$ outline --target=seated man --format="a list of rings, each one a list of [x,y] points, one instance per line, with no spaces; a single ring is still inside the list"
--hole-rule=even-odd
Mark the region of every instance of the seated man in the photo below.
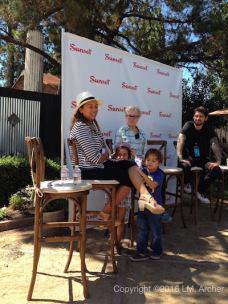
[[[191,167],[197,166],[202,168],[203,170],[201,173],[198,187],[197,198],[203,203],[211,203],[206,196],[206,193],[210,182],[219,177],[220,173],[219,165],[221,164],[221,151],[215,131],[210,127],[207,121],[208,117],[208,113],[206,109],[202,106],[195,109],[194,112],[193,121],[186,122],[179,134],[177,144],[177,155],[179,159],[179,166],[183,168],[184,172],[184,178],[186,186],[184,188],[185,192],[191,193],[191,182],[192,180]],[[213,154],[213,162],[210,158],[211,154]],[[213,153],[210,153],[211,149]]]

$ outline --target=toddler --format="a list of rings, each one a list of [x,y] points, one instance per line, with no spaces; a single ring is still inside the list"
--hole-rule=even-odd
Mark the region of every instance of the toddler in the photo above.
[[[141,261],[146,260],[150,258],[155,260],[160,259],[163,251],[161,233],[161,215],[152,214],[149,210],[145,209],[143,210],[139,210],[137,218],[137,250],[136,254],[129,258],[133,261]],[[150,149],[145,153],[144,163],[145,167],[139,171],[144,180],[148,188],[148,190],[158,204],[162,206],[162,186],[165,176],[163,172],[159,167],[162,162],[163,158],[161,152],[156,149]],[[151,245],[152,254],[149,255],[147,250],[149,234],[152,233],[153,237],[153,241]]]
[[[123,239],[125,230],[125,218],[128,216],[131,203],[131,197],[130,193],[131,189],[130,187],[125,186],[125,198],[120,201],[117,206],[117,218],[118,222],[117,231],[117,241],[118,243]],[[119,144],[116,146],[114,154],[112,156],[113,159],[120,160],[130,160],[131,158],[131,152],[130,147],[125,143],[121,143],[123,144]],[[111,209],[109,201],[108,201],[100,214],[103,219],[108,219],[110,216]],[[109,200],[109,197],[106,198]]]

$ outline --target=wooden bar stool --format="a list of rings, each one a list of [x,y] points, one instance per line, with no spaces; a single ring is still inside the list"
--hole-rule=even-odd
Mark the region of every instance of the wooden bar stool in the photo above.
[[[198,221],[198,202],[197,195],[199,182],[200,174],[202,170],[202,168],[198,167],[194,166],[196,167],[191,167],[191,171],[193,178],[193,183],[192,185],[193,187],[191,195],[191,206],[190,210],[191,214],[193,210],[193,220],[195,225],[197,225]]]
[[[26,137],[25,141],[28,149],[28,156],[31,169],[32,178],[35,192],[34,201],[35,210],[34,227],[34,244],[33,265],[32,276],[28,293],[27,299],[31,300],[35,283],[37,273],[37,269],[41,250],[41,244],[44,242],[72,242],[76,241],[80,242],[80,249],[81,269],[83,289],[85,298],[89,296],[86,278],[85,250],[86,236],[86,218],[87,196],[92,186],[91,184],[84,182],[77,185],[70,183],[64,183],[61,181],[44,181],[45,171],[45,166],[43,150],[41,140],[37,138]],[[42,232],[43,228],[67,227],[72,228],[78,225],[77,221],[67,222],[53,222],[43,223],[43,210],[46,205],[52,201],[60,198],[72,200],[77,207],[80,213],[80,229],[78,233],[70,236],[61,236],[43,237]]]
[[[197,195],[199,182],[200,174],[202,170],[202,168],[195,166],[193,167],[191,167],[192,179],[193,181],[192,186],[193,188],[191,194],[191,202],[190,209],[191,215],[193,212],[193,220],[195,225],[197,224],[198,220],[198,202]],[[176,150],[177,142],[178,141],[173,141],[173,144]]]
[[[183,207],[183,188],[184,180],[183,169],[176,167],[169,167],[161,166],[161,168],[165,174],[166,177],[165,182],[165,193],[167,194],[175,197],[175,203],[173,204],[168,204],[166,201],[164,205],[165,209],[172,208],[173,208],[172,215],[173,217],[178,206],[179,204],[180,206],[180,214],[184,229],[185,228],[187,227],[185,221]],[[173,192],[167,191],[167,188],[170,181],[172,177],[176,178],[176,189],[175,193]],[[179,197],[179,201],[178,203],[178,199]]]
[[[119,245],[116,236],[116,225],[117,227],[118,223],[116,220],[116,203],[115,205],[116,197],[116,191],[119,184],[119,182],[115,180],[84,180],[84,181],[89,183],[92,185],[92,189],[95,190],[102,190],[106,192],[108,191],[110,193],[112,213],[111,214],[111,219],[106,221],[98,220],[87,220],[86,223],[87,225],[98,226],[103,226],[108,228],[111,227],[110,232],[110,256],[113,268],[113,272],[117,273],[118,271],[115,259],[115,245],[118,251]],[[78,164],[78,157],[77,148],[75,140],[71,139],[68,138],[67,141],[70,154],[71,158],[73,164]],[[88,215],[90,212],[94,214],[98,213],[99,215],[100,211],[88,211]]]
[[[218,191],[215,205],[213,210],[211,214],[212,216],[213,221],[218,210],[218,215],[217,222],[220,222],[222,218],[222,213],[224,205],[224,199],[225,185],[227,185],[228,170],[228,166],[226,166],[220,165],[221,173],[221,177],[218,182]],[[212,202],[210,199],[211,203],[211,209],[212,207]]]
[[[83,180],[83,182],[91,184],[93,190],[102,190],[107,189],[110,191],[111,195],[111,206],[112,208],[111,219],[106,221],[102,220],[86,220],[86,225],[97,226],[111,227],[110,228],[110,257],[113,268],[113,272],[117,274],[118,271],[115,258],[115,245],[118,247],[119,244],[116,244],[116,232],[115,228],[118,223],[116,223],[116,207],[115,203],[116,199],[116,189],[119,184],[116,180]],[[68,259],[65,270],[66,272],[68,268],[69,267],[73,252],[73,240],[71,243],[69,256]],[[97,214],[101,211],[87,211],[87,215],[92,214]],[[76,209],[74,209],[73,213],[73,217],[76,218]]]

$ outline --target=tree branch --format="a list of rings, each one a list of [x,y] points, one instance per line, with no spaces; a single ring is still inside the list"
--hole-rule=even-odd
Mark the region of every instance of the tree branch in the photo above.
[[[140,50],[135,47],[131,42],[129,38],[120,33],[119,33],[116,35],[126,40],[128,44],[133,50],[139,54],[140,54]]]
[[[134,17],[146,20],[150,20],[162,22],[162,23],[177,24],[177,23],[180,24],[191,23],[192,21],[192,19],[183,20],[175,19],[167,19],[159,17],[152,16],[146,15],[141,14],[137,12],[128,12],[123,15],[123,19],[124,18]]]
[[[52,15],[62,10],[63,8],[64,10],[64,5],[62,4],[60,5],[55,7],[46,12],[42,17],[43,19],[44,20],[48,18]]]
[[[53,66],[57,67],[60,72],[61,66],[61,64],[56,60],[42,50],[39,49],[34,46],[31,45],[25,42],[17,40],[12,37],[0,34],[0,40],[3,40],[10,43],[21,46],[22,47],[27,48],[39,54],[43,57],[47,59]]]
[[[116,46],[122,50],[129,52],[128,51],[124,46],[123,46],[116,41],[114,40],[110,41],[110,40],[107,35],[106,35],[103,33],[97,30],[95,30],[95,34],[105,39],[111,43],[111,44]]]

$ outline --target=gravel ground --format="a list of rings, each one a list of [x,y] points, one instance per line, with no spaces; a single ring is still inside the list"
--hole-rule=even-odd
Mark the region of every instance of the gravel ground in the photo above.
[[[227,262],[228,211],[224,210],[222,222],[218,224],[211,221],[210,214],[208,206],[200,206],[199,215],[199,222],[197,226],[193,225],[188,206],[184,208],[187,221],[187,229],[183,229],[177,212],[173,222],[167,227],[166,232],[163,236],[164,240],[165,253],[160,261],[150,260],[138,263],[134,263],[129,260],[128,255],[133,249],[128,248],[129,240],[125,239],[123,244],[124,248],[122,254],[117,256],[119,274],[112,274],[111,264],[107,263],[106,253],[107,243],[103,230],[95,229],[89,229],[87,235],[87,256],[86,261],[89,271],[88,276],[88,286],[91,298],[84,300],[80,276],[79,257],[76,251],[67,274],[63,272],[68,253],[66,244],[46,244],[42,249],[33,296],[33,302],[38,303],[125,303],[170,303],[185,303],[189,304],[196,303],[214,304],[227,303],[228,294],[227,271],[228,262]],[[33,248],[33,232],[31,227],[22,229],[11,230],[0,233],[0,292],[1,304],[15,304],[27,303],[26,298],[31,276]]]

